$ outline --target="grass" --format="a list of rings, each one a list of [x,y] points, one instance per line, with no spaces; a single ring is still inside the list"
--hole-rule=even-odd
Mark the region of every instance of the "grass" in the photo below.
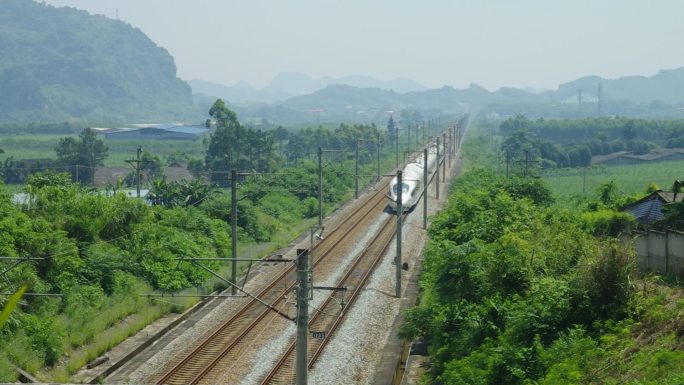
[[[206,149],[202,140],[189,141],[171,140],[142,140],[138,141],[128,140],[107,140],[103,138],[109,150],[109,155],[105,161],[105,167],[127,167],[125,160],[134,158],[136,154],[136,149],[140,146],[143,150],[159,156],[164,160],[167,155],[177,152],[184,152],[193,158],[204,158]],[[0,148],[5,151],[0,157],[0,161],[12,156],[18,159],[39,159],[56,158],[55,148],[61,138],[72,136],[76,139],[77,135],[55,134],[17,134],[13,135],[0,135]]]
[[[169,312],[171,306],[163,304],[159,305],[145,304],[145,301],[141,301],[144,305],[141,310],[122,319],[109,327],[102,329],[94,340],[70,351],[52,368],[45,368],[36,374],[40,379],[45,381],[62,383],[70,381],[70,377],[83,367],[89,362],[110,350],[118,344]],[[187,302],[187,299],[179,299],[179,300]]]
[[[629,165],[609,166],[596,166],[585,168],[546,169],[535,173],[540,176],[546,181],[554,196],[562,206],[565,201],[569,204],[577,197],[595,195],[596,189],[601,185],[614,179],[623,195],[640,197],[644,195],[648,186],[655,183],[663,191],[671,191],[674,180],[684,179],[684,160]],[[464,143],[463,150],[464,155],[463,164],[463,172],[480,167],[491,167],[501,174],[506,174],[505,165],[497,157],[494,149],[499,138],[490,136],[486,131],[472,126]],[[511,166],[510,172],[520,172],[520,166]]]
[[[597,166],[584,168],[544,170],[541,174],[542,178],[546,181],[558,201],[566,201],[576,196],[594,194],[599,185],[615,180],[622,194],[627,195],[643,195],[650,184],[654,183],[664,191],[671,191],[674,180],[684,177],[684,161],[670,161],[664,162],[614,166]]]

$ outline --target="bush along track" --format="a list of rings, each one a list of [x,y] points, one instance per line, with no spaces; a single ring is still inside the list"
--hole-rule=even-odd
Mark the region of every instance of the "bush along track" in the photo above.
[[[581,213],[560,208],[552,204],[549,192],[538,179],[505,179],[485,170],[474,170],[459,178],[445,209],[433,219],[421,280],[422,293],[419,305],[409,310],[401,332],[404,337],[428,339],[431,365],[424,381],[436,384],[681,384],[684,379],[684,295],[680,286],[664,283],[653,277],[637,278],[631,245],[591,227],[593,222],[582,219]]]

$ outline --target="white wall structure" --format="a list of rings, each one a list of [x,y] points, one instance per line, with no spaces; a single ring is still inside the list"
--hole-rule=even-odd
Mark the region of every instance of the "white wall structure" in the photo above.
[[[665,275],[672,275],[680,277],[684,277],[684,232],[672,230],[661,232],[652,230],[646,233],[642,233],[636,236],[634,240],[638,260],[637,261],[638,269],[642,272],[654,272]]]

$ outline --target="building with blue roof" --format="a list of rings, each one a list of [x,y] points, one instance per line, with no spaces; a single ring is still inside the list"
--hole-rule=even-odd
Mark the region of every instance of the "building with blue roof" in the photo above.
[[[634,216],[638,223],[644,227],[649,227],[654,223],[664,217],[663,211],[663,207],[668,204],[675,202],[681,202],[684,198],[684,192],[682,193],[676,194],[672,192],[666,192],[658,190],[637,201],[622,207],[620,211],[626,212]]]

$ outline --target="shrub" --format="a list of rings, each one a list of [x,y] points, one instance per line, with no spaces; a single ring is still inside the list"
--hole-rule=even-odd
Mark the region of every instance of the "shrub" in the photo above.
[[[601,209],[594,212],[585,212],[581,214],[581,218],[584,228],[591,233],[598,236],[608,236],[615,237],[621,234],[627,233],[633,228],[636,223],[635,218],[630,214],[607,209]]]

